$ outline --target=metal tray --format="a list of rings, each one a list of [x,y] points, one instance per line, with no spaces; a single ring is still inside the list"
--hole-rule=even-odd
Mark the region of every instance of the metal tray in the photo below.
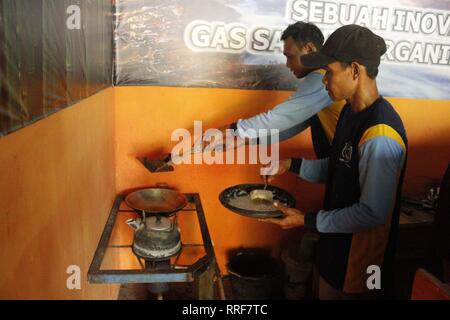
[[[262,211],[245,209],[231,204],[229,202],[237,197],[249,195],[251,191],[258,189],[264,189],[264,184],[243,184],[230,187],[221,192],[219,196],[219,199],[223,206],[232,211],[238,214],[249,217],[258,218],[269,218],[280,217],[283,215],[281,211],[275,209],[271,211]],[[274,200],[280,201],[280,202],[289,207],[295,207],[296,202],[294,197],[288,192],[276,186],[268,185],[266,189],[274,192]]]

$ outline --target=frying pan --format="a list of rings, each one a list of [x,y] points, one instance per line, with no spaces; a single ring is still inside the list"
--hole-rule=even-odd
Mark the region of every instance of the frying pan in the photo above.
[[[135,191],[126,196],[125,201],[128,206],[140,212],[144,212],[147,214],[156,214],[169,215],[182,209],[187,205],[187,200],[185,196],[173,190],[164,188],[148,188]]]
[[[246,209],[236,206],[229,202],[237,197],[245,196],[249,196],[251,191],[259,189],[264,189],[265,185],[263,184],[241,184],[234,186],[230,187],[222,191],[219,196],[219,199],[223,206],[232,211],[238,214],[249,217],[258,218],[269,218],[280,217],[283,215],[282,212],[274,208],[274,210],[270,211],[262,211]],[[295,207],[296,202],[294,197],[288,192],[278,187],[271,185],[267,185],[266,190],[272,191],[274,195],[274,200],[280,202],[286,206],[291,207]]]

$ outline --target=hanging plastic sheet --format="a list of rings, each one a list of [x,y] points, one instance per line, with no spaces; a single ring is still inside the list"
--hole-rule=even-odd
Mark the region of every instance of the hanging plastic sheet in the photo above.
[[[70,105],[112,85],[112,0],[0,0],[0,135],[5,135]]]

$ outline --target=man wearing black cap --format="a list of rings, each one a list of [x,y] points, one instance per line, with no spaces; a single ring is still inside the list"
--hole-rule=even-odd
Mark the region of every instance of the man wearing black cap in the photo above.
[[[346,103],[339,118],[329,157],[317,160],[289,159],[281,161],[277,176],[288,170],[311,182],[322,182],[326,184],[324,208],[317,213],[305,213],[276,204],[285,215],[281,220],[272,219],[266,220],[287,228],[304,225],[318,229],[320,235],[318,245],[316,268],[319,274],[318,296],[322,299],[345,299],[372,298],[390,282],[394,243],[398,226],[400,197],[407,152],[407,138],[401,119],[388,101],[379,94],[376,81],[381,56],[387,51],[384,40],[366,28],[356,25],[346,25],[336,30],[329,38],[321,50],[301,57],[303,66],[314,68],[324,67],[326,71],[323,82],[332,100],[346,99]],[[381,270],[381,279],[377,279],[377,270]]]

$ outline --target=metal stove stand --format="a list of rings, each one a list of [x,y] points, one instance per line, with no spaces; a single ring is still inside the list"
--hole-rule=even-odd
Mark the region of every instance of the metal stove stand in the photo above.
[[[169,263],[165,265],[164,264],[144,261],[136,256],[133,257],[139,261],[140,269],[135,268],[125,269],[103,269],[102,264],[107,251],[116,248],[128,248],[132,253],[132,243],[120,245],[114,245],[110,244],[111,236],[114,228],[117,223],[117,216],[123,213],[130,213],[135,211],[129,208],[125,209],[121,209],[121,204],[125,204],[124,199],[126,195],[117,195],[104,229],[88,272],[88,281],[91,283],[145,283],[150,284],[180,282],[195,282],[198,287],[198,299],[215,299],[214,286],[216,283],[220,300],[225,298],[221,276],[218,266],[199,195],[198,193],[189,193],[185,195],[188,201],[188,206],[177,213],[179,215],[195,212],[197,217],[203,242],[202,244],[187,243],[183,243],[183,248],[178,255]],[[205,254],[197,259],[195,263],[188,265],[182,265],[177,263],[184,250],[189,247],[203,247]],[[191,207],[195,204],[195,209]]]

